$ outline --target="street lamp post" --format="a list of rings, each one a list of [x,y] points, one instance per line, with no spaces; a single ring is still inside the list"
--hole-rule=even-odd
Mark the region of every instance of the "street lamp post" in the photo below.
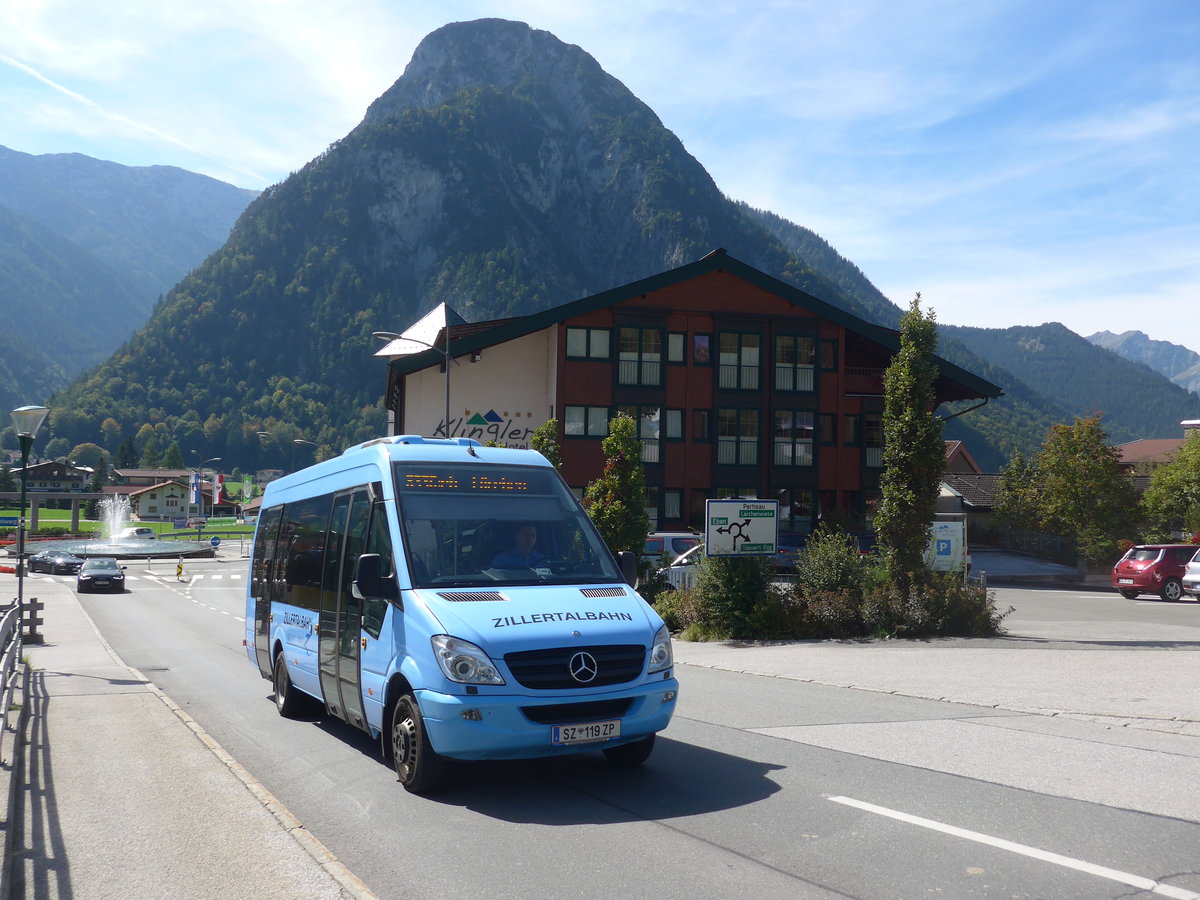
[[[201,489],[202,471],[203,467],[209,463],[222,461],[220,457],[215,457],[203,460],[197,466],[195,471],[196,478],[189,497],[189,501],[194,497],[198,497],[199,514],[203,516],[203,493]],[[189,454],[199,457],[198,451],[192,450]],[[191,501],[189,503],[189,518],[191,518]]]
[[[291,470],[292,472],[296,471],[295,460],[295,450],[297,445],[307,445],[315,448],[319,446],[317,443],[301,439],[292,439],[291,464]]]
[[[17,602],[19,621],[24,622],[24,595],[26,512],[27,489],[29,456],[34,439],[49,412],[47,408],[39,406],[24,406],[10,412],[18,436],[22,462],[20,501],[20,510],[17,535],[17,566],[18,592]]]
[[[373,332],[373,337],[387,341],[402,341],[440,352],[444,358],[445,382],[445,411],[444,428],[446,437],[450,437],[450,413],[451,409],[450,380],[450,364],[459,365],[453,358],[450,352],[448,326],[444,346],[439,346],[404,335],[385,331]]]

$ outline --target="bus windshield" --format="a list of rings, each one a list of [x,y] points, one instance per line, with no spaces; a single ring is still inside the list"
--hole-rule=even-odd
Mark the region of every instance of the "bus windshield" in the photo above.
[[[401,524],[413,584],[417,587],[460,587],[495,586],[499,582],[514,584],[578,584],[623,581],[608,549],[555,469],[532,466],[484,466],[471,464],[398,462],[393,464]]]

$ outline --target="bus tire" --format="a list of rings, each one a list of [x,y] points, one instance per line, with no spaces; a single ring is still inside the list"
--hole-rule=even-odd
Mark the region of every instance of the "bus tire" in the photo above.
[[[295,718],[300,714],[303,704],[303,699],[292,683],[287,668],[284,651],[280,650],[276,656],[272,676],[275,704],[280,715],[286,718]]]
[[[390,746],[393,765],[403,787],[411,793],[420,794],[431,792],[439,786],[444,776],[445,760],[434,751],[429,741],[417,701],[411,693],[405,693],[398,698],[392,712],[390,730]]]
[[[655,735],[652,734],[645,738],[625,744],[602,750],[609,763],[624,767],[633,767],[638,766],[645,762],[650,756],[655,744]]]

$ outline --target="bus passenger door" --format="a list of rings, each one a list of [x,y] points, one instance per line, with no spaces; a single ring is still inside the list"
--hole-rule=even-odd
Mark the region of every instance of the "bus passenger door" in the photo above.
[[[259,669],[264,678],[271,678],[273,664],[270,649],[271,600],[273,595],[274,557],[277,552],[276,541],[282,514],[282,507],[274,507],[265,512],[257,528],[253,557],[253,569],[251,573],[251,595],[254,599],[254,648]]]
[[[321,596],[320,627],[318,648],[321,688],[329,712],[363,729],[367,728],[362,705],[360,679],[360,636],[362,617],[361,602],[354,597],[351,588],[356,560],[364,551],[372,501],[366,488],[361,488],[335,496],[326,545],[325,567]]]

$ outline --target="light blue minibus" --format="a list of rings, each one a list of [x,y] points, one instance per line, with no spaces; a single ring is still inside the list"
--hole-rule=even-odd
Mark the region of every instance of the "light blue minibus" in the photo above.
[[[433,439],[410,435],[373,440],[267,485],[255,534],[246,609],[246,646],[250,661],[273,686],[278,712],[291,718],[313,705],[378,737],[406,790],[429,792],[444,779],[446,759],[506,759],[557,755],[599,749],[616,765],[640,765],[674,712],[677,692],[670,637],[661,619],[633,588],[636,558],[627,552],[614,559],[575,497],[546,459],[534,451],[487,447],[467,438]]]

